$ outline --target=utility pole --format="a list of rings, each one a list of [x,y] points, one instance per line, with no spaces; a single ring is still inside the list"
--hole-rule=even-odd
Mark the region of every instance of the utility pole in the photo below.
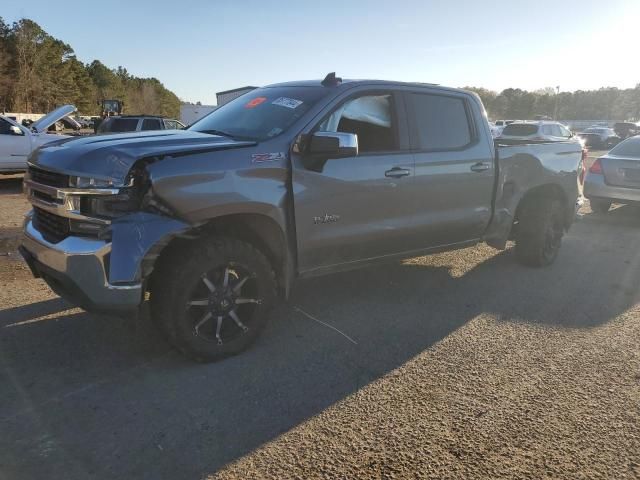
[[[558,114],[559,100],[559,96],[560,86],[556,86],[556,96],[555,101],[554,116],[554,120],[558,121]]]

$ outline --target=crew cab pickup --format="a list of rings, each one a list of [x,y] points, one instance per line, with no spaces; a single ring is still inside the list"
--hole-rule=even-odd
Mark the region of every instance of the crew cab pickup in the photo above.
[[[513,238],[517,260],[528,266],[546,266],[556,260],[562,237],[574,219],[583,159],[581,145],[576,141],[498,144],[493,141],[480,97],[467,91],[426,84],[379,81],[342,81],[331,73],[323,80],[279,84],[257,89],[221,107],[183,131],[159,131],[68,139],[40,148],[30,157],[25,189],[34,209],[26,217],[21,252],[36,276],[44,278],[54,291],[88,310],[129,311],[148,303],[152,316],[174,346],[196,360],[209,361],[240,352],[252,343],[267,321],[269,309],[280,296],[286,298],[295,280],[387,261],[469,246],[483,241],[501,250]]]

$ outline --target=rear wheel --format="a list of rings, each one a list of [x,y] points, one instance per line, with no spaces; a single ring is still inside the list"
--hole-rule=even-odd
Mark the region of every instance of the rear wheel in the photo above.
[[[602,199],[590,199],[590,204],[592,212],[604,214],[608,212],[610,208],[612,203],[610,200]]]
[[[152,294],[152,313],[171,343],[186,355],[198,361],[213,361],[242,352],[253,343],[266,324],[268,318],[267,314],[274,301],[276,287],[273,269],[264,255],[249,244],[235,239],[218,238],[200,242],[164,264],[156,274],[161,275]]]
[[[519,262],[527,266],[540,267],[552,264],[555,260],[558,254],[564,232],[564,223],[562,203],[556,199],[538,198],[531,199],[523,206],[520,213],[516,236],[516,256]]]

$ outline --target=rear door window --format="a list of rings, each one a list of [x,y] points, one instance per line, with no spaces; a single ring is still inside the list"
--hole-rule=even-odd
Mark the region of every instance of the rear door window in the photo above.
[[[411,110],[414,135],[412,142],[417,149],[434,151],[443,150],[453,150],[460,149],[471,143],[472,137],[472,130],[463,98],[432,94],[410,93],[408,96],[410,112]]]

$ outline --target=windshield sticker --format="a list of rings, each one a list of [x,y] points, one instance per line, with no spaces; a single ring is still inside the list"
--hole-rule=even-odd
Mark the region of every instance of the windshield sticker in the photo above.
[[[244,108],[251,109],[249,108],[254,108],[263,103],[268,99],[265,97],[256,97],[245,104]]]
[[[286,157],[284,152],[273,152],[271,153],[262,153],[252,154],[252,163],[261,163],[277,161],[284,160]]]
[[[295,99],[284,97],[280,97],[272,102],[273,105],[277,105],[292,109],[296,108],[303,103],[303,101]]]
[[[266,135],[269,137],[273,137],[278,135],[283,132],[283,129],[279,128],[280,127],[275,127]]]

